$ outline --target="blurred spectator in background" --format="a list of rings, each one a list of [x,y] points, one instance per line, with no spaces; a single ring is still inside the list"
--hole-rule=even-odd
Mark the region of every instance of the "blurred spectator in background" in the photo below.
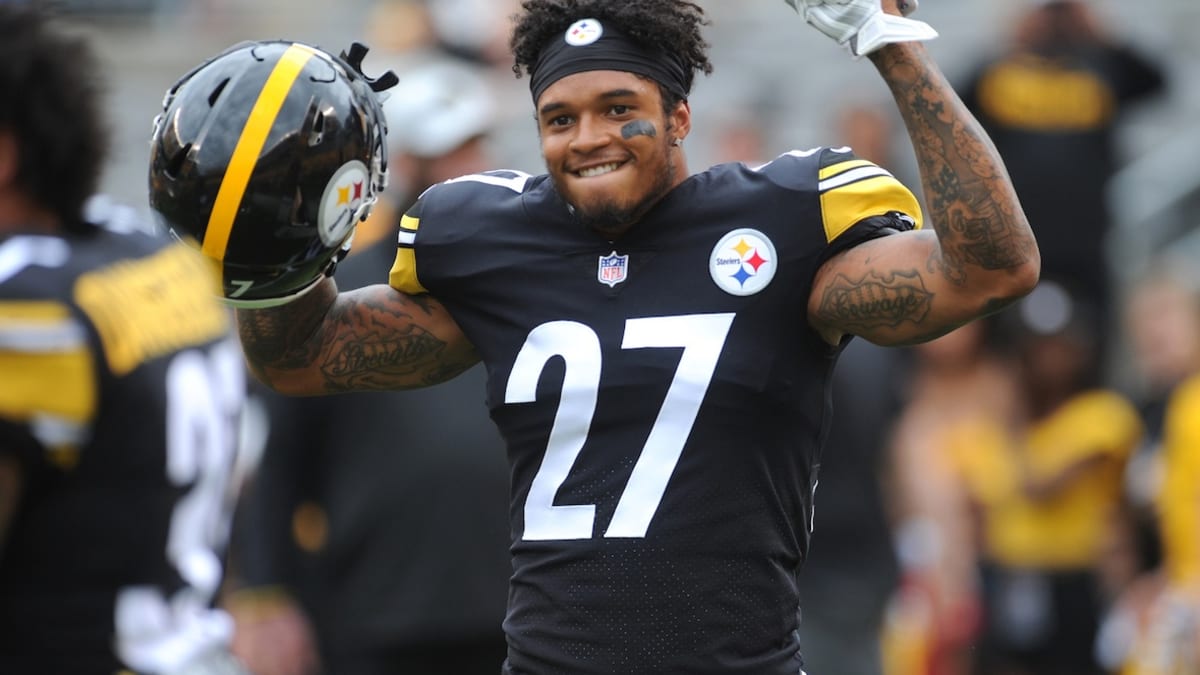
[[[366,42],[376,54],[382,53],[401,54],[421,51],[436,48],[437,36],[433,29],[433,23],[425,0],[381,0],[370,6],[364,28]]]
[[[131,207],[117,208],[103,198],[84,202],[97,187],[108,144],[107,121],[102,119],[100,70],[89,45],[67,33],[46,14],[0,2],[0,298],[0,673],[111,675],[119,671],[166,675],[234,675],[243,671],[228,653],[233,622],[212,605],[223,576],[222,563],[233,501],[239,415],[245,396],[245,370],[228,313],[212,295],[218,280],[191,249],[152,232]]]
[[[987,320],[967,324],[940,338],[911,348],[912,361],[905,382],[905,401],[892,430],[888,455],[888,484],[889,506],[902,573],[901,583],[889,606],[884,639],[888,675],[964,675],[970,669],[970,649],[981,623],[977,559],[978,551],[969,501],[951,452],[948,436],[955,427],[981,419],[1004,421],[1014,419],[1017,397],[1011,363],[995,346],[994,323]]]
[[[1016,423],[1002,419],[967,424],[953,430],[950,442],[979,515],[984,623],[977,655],[978,674],[1091,675],[1102,672],[1094,657],[1095,634],[1107,600],[1097,569],[1112,534],[1120,503],[1124,466],[1141,439],[1142,426],[1136,410],[1122,394],[1095,386],[1091,351],[1095,346],[1087,304],[1054,280],[1043,277],[1037,289],[1002,316],[1005,340],[1013,347],[1019,360],[1020,406]]]
[[[239,510],[234,551],[239,584],[228,603],[238,621],[237,652],[261,675],[295,675],[319,672],[338,675],[422,674],[498,674],[507,650],[501,627],[509,578],[508,475],[504,446],[484,407],[482,365],[452,381],[418,392],[347,394],[335,398],[297,399],[268,394],[272,428],[262,464]],[[487,85],[471,66],[427,51],[400,56],[393,68],[401,80],[383,105],[388,120],[389,186],[368,221],[359,226],[353,253],[338,266],[338,285],[345,290],[380,281],[394,260],[400,215],[427,185],[484,169],[492,103]]]
[[[1137,539],[1133,573],[1141,575],[1127,584],[1116,607],[1108,617],[1096,649],[1104,662],[1125,675],[1165,675],[1200,672],[1200,289],[1193,261],[1166,256],[1154,262],[1149,273],[1133,285],[1126,304],[1125,321],[1135,368],[1140,377],[1139,400],[1147,430],[1146,439],[1127,473],[1127,494]]]
[[[512,57],[508,47],[509,30],[512,26],[510,19],[519,11],[519,3],[515,0],[424,0],[440,48],[461,58],[472,60],[484,65],[499,65],[507,71],[512,65]]]
[[[1109,309],[1113,298],[1103,243],[1112,225],[1106,199],[1106,183],[1123,162],[1114,138],[1123,111],[1164,88],[1164,74],[1159,65],[1140,54],[1103,26],[1086,0],[1036,0],[1021,14],[1006,52],[983,61],[962,88],[961,95],[991,135],[1006,164],[1025,211],[1038,238],[1044,276],[1077,280],[1080,298],[1094,308],[1092,331],[1102,339],[1095,350],[1095,366],[1102,364],[1110,346],[1104,338],[1112,327]]]
[[[1171,396],[1182,382],[1200,370],[1200,298],[1194,261],[1180,256],[1166,255],[1152,262],[1144,275],[1132,282],[1124,303],[1123,327],[1133,376],[1129,393],[1138,406],[1146,431],[1143,441],[1126,470],[1126,501],[1133,546],[1129,549],[1124,571],[1125,580],[1160,567],[1162,555],[1158,516],[1158,501],[1164,480],[1163,453],[1165,414]]]

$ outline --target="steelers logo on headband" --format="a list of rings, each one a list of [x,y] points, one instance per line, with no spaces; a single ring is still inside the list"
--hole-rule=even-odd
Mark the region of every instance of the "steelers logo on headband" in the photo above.
[[[603,27],[599,22],[593,19],[583,19],[574,23],[567,31],[565,37],[565,42],[569,45],[577,47],[591,44],[600,39],[604,32]]]
[[[686,98],[690,84],[688,69],[677,55],[662,50],[656,45],[641,45],[612,25],[605,25],[595,18],[585,18],[573,22],[562,35],[551,40],[544,46],[531,70],[530,85],[535,104],[547,88],[564,77],[583,72],[606,70],[628,72],[652,79],[680,98]]]

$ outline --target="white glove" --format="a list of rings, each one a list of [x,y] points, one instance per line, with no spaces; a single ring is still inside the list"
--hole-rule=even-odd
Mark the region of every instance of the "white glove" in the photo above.
[[[907,18],[917,8],[918,0],[907,0],[901,3],[904,16],[896,16],[882,12],[880,0],[785,0],[789,5],[802,14],[807,23],[845,47],[856,57],[864,56],[887,44],[899,42],[932,40],[939,34],[927,23]]]

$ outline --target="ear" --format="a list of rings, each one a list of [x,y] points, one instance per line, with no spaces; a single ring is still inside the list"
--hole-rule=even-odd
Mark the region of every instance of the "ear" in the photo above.
[[[686,99],[679,102],[668,116],[668,128],[672,137],[681,141],[689,135],[691,128],[691,115],[690,104]]]

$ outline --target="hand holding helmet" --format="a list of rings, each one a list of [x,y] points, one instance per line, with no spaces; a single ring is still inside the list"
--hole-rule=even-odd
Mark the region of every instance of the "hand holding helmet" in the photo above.
[[[901,0],[896,4],[903,16],[884,13],[880,0],[784,0],[801,14],[808,23],[846,48],[856,57],[865,56],[889,43],[930,40],[939,34],[927,23],[906,18],[917,9],[918,0]]]
[[[376,79],[365,77],[360,66],[367,49],[358,43],[339,57],[307,45],[282,40],[237,44],[184,76],[168,92],[153,130],[149,177],[150,207],[172,234],[193,243],[221,269],[223,297],[237,307],[265,307],[287,303],[313,287],[348,250],[357,224],[366,217],[386,183],[385,123],[377,93],[396,83],[391,71]]]

